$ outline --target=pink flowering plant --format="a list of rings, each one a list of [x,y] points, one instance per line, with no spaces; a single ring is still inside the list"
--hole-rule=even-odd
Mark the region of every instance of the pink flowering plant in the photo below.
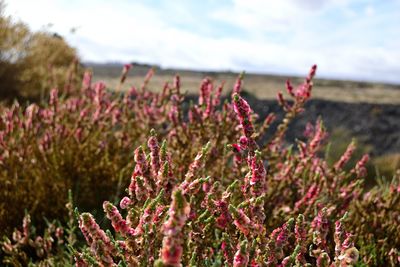
[[[259,119],[242,95],[243,75],[239,76],[228,99],[223,102],[222,93],[224,84],[216,85],[208,77],[202,80],[197,100],[188,103],[182,93],[180,76],[176,76],[171,84],[167,83],[159,94],[147,89],[153,71],[149,72],[141,88],[132,87],[129,92],[122,94],[109,93],[102,83],[92,84],[90,72],[85,74],[80,92],[83,96],[60,97],[56,90],[52,91],[48,105],[41,107],[32,105],[23,110],[18,104],[4,110],[1,128],[0,144],[7,149],[0,156],[0,163],[9,169],[5,174],[17,177],[30,166],[38,178],[50,169],[57,175],[62,168],[77,167],[77,180],[53,178],[52,183],[65,183],[64,188],[80,186],[76,196],[79,210],[89,210],[80,196],[97,196],[104,190],[98,187],[98,177],[94,175],[86,184],[81,180],[82,174],[94,173],[108,175],[103,186],[115,190],[101,200],[97,199],[90,207],[103,200],[104,216],[91,212],[76,212],[76,221],[84,244],[77,242],[68,246],[70,264],[81,266],[345,266],[380,265],[395,266],[400,263],[399,212],[400,177],[396,175],[390,183],[384,181],[371,189],[366,189],[363,183],[369,156],[365,154],[349,172],[344,169],[355,149],[355,144],[351,143],[345,153],[332,166],[321,156],[327,140],[327,133],[321,119],[312,127],[308,127],[306,139],[298,140],[292,145],[285,143],[285,135],[292,120],[304,110],[304,104],[310,99],[317,66],[312,66],[304,82],[295,88],[288,80],[286,88],[291,100],[286,100],[281,92],[277,99],[286,113],[280,122],[274,114]],[[2,243],[4,253],[13,258],[21,249],[8,239]],[[75,166],[66,161],[69,153],[82,153],[87,150],[89,154],[73,154],[79,159]],[[81,172],[87,156],[94,166],[85,166],[90,172]],[[126,65],[123,70],[121,84],[125,81],[130,65]],[[42,172],[37,166],[38,156],[45,164]],[[10,191],[21,185],[17,180],[10,184]],[[17,144],[25,138],[31,141],[23,147]],[[32,155],[29,162],[21,155]],[[106,217],[110,225],[103,225]],[[15,240],[24,240],[26,234]],[[277,128],[272,134],[270,128]],[[26,192],[34,188],[26,187]]]
[[[71,191],[69,191],[68,201],[66,207],[68,214],[65,224],[63,226],[58,220],[46,221],[46,227],[43,231],[43,234],[39,234],[41,230],[37,228],[33,225],[30,214],[25,214],[22,224],[22,230],[15,229],[11,238],[5,237],[1,244],[4,255],[2,262],[8,266],[23,266],[35,263],[41,266],[53,266],[70,265],[73,260],[73,255],[68,248],[76,245],[77,239],[77,226],[75,222],[74,206]]]
[[[133,85],[127,93],[117,93],[107,90],[105,83],[92,83],[92,74],[88,71],[84,75],[81,87],[75,87],[71,84],[68,96],[55,88],[51,92],[48,101],[44,103],[35,103],[25,106],[15,103],[11,107],[0,106],[1,117],[0,122],[0,180],[5,189],[0,191],[0,234],[10,232],[24,216],[19,207],[27,208],[34,220],[40,220],[44,214],[50,218],[62,217],[65,212],[65,197],[69,189],[73,189],[77,205],[87,210],[92,210],[102,203],[105,199],[118,197],[127,182],[123,178],[130,174],[132,148],[147,141],[147,136],[152,128],[156,129],[159,135],[168,139],[170,147],[181,155],[173,164],[164,167],[169,168],[182,167],[197,151],[197,146],[207,139],[215,138],[222,146],[229,140],[233,140],[237,134],[237,130],[228,130],[234,127],[234,122],[231,118],[233,114],[225,107],[222,111],[213,112],[220,103],[221,96],[210,96],[205,107],[193,106],[187,108],[183,102],[184,97],[180,90],[180,77],[175,77],[174,82],[166,85],[161,93],[150,92],[147,88],[151,74],[147,76],[139,90]],[[130,64],[123,69],[121,83],[125,80]],[[167,171],[164,183],[168,184],[169,176]],[[208,85],[209,90],[222,90]]]

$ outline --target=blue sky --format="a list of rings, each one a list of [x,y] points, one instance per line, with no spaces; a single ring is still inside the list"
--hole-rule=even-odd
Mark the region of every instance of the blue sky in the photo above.
[[[136,61],[170,67],[211,70],[229,70],[268,73],[303,75],[314,62],[319,66],[319,77],[391,82],[400,83],[400,0],[221,0],[200,0],[196,1],[182,0],[155,0],[139,1],[117,0],[113,1],[101,0],[88,0],[84,1],[72,0],[13,0],[7,2],[7,13],[25,22],[35,30],[42,29],[51,24],[50,30],[58,32],[77,48],[83,60],[100,62],[111,61],[129,62]],[[74,34],[70,33],[70,28],[78,28]]]

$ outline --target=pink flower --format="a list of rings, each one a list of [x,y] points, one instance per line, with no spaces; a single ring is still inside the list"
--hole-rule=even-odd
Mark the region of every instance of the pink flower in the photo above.
[[[247,139],[248,147],[250,151],[253,151],[258,147],[252,136],[254,133],[254,128],[250,118],[251,109],[248,103],[236,93],[233,96],[233,104],[234,110],[241,125],[245,136]]]
[[[301,214],[297,217],[294,231],[295,233],[296,242],[300,247],[297,256],[297,260],[301,262],[301,263],[305,263],[304,253],[306,253],[307,249],[306,244],[307,236],[307,232],[305,220],[304,216]]]
[[[210,148],[210,143],[209,141],[202,149],[202,151],[197,154],[193,162],[190,164],[189,169],[185,176],[185,180],[181,183],[180,188],[185,192],[189,186],[195,179],[194,179],[198,171],[204,166],[204,161],[205,163],[206,156]]]
[[[82,213],[79,218],[79,226],[83,234],[89,245],[97,244],[96,243],[97,241],[101,241],[105,246],[107,250],[104,252],[109,255],[113,253],[115,249],[111,243],[110,239],[95,221],[92,215],[88,213]]]
[[[57,106],[58,102],[58,90],[54,88],[54,90],[53,88],[50,92],[50,98],[49,102],[50,106]]]
[[[286,82],[286,87],[287,91],[291,96],[295,97],[294,89],[290,81],[290,80],[289,78]]]
[[[369,156],[370,155],[366,154],[361,158],[361,160],[357,162],[355,167],[353,171],[351,171],[356,173],[358,177],[365,177],[367,174],[366,165],[369,160]]]
[[[125,209],[129,207],[128,206],[132,204],[131,200],[129,199],[131,198],[125,197],[120,201],[120,205],[121,209]]]
[[[40,147],[43,152],[44,152],[50,149],[53,139],[53,137],[49,131],[46,131],[43,137],[40,141]]]
[[[242,209],[237,209],[232,205],[230,203],[229,207],[229,211],[232,216],[234,219],[234,224],[244,235],[248,235],[252,227],[252,223],[249,217],[244,213]]]
[[[82,82],[82,91],[86,91],[90,89],[92,78],[92,72],[90,71],[85,71],[84,76]]]
[[[128,71],[134,66],[131,64],[125,64],[123,68],[123,71],[127,72]]]
[[[326,246],[327,246],[327,242],[326,238],[329,230],[329,222],[327,216],[327,210],[328,209],[324,208],[323,209],[319,211],[317,215],[314,219],[311,224],[311,227],[314,231],[314,237],[315,237],[313,241],[316,245],[325,250]]]
[[[216,93],[213,99],[212,107],[213,105],[213,107],[217,107],[220,103],[221,94],[225,83],[225,81],[223,81],[220,86],[216,89]]]
[[[251,112],[251,109],[248,103],[242,98],[241,98],[239,94],[234,94],[233,96],[234,110],[237,115],[239,119],[239,121],[243,121],[245,119],[249,119],[249,116]]]
[[[200,89],[199,102],[197,103],[201,106],[207,103],[207,101],[210,96],[212,86],[211,82],[209,78],[204,78],[201,84]]]
[[[145,92],[146,91],[146,87],[150,81],[154,74],[154,69],[152,68],[150,68],[147,73],[144,80],[141,88],[142,92]]]
[[[339,161],[335,163],[334,167],[336,171],[342,170],[343,167],[350,159],[356,147],[355,148],[355,144],[353,140],[349,145],[344,153],[341,157]]]
[[[278,92],[277,97],[278,102],[280,106],[282,106],[285,111],[287,112],[291,111],[291,107],[284,98],[282,92]]]
[[[139,222],[134,231],[134,235],[137,236],[142,236],[144,233],[144,229],[145,225],[151,222],[153,214],[153,210],[152,207],[147,207],[143,212],[143,213],[140,217]]]
[[[237,168],[242,162],[243,158],[242,151],[243,153],[241,146],[237,144],[232,144],[232,150],[234,153],[234,164]]]
[[[148,140],[148,146],[150,150],[151,163],[151,167],[152,171],[154,177],[156,177],[160,168],[160,164],[159,153],[160,150],[157,138],[154,130],[151,131],[151,136]]]
[[[295,204],[296,209],[298,209],[305,205],[309,205],[312,204],[317,197],[320,191],[320,190],[319,186],[315,183],[309,187],[309,188],[305,196],[301,199],[295,203]]]
[[[181,258],[183,253],[183,249],[181,245],[179,243],[172,239],[165,239],[163,243],[163,246],[161,250],[161,258],[163,262],[166,266],[177,267],[181,267]]]
[[[309,145],[309,156],[313,156],[316,153],[320,146],[322,142],[325,138],[327,136],[325,131],[321,120],[318,120],[315,127],[315,130],[313,138],[310,140]]]
[[[310,122],[309,121],[306,125],[305,129],[303,133],[303,136],[307,138],[311,138],[314,134],[314,125]]]
[[[218,200],[214,202],[214,203],[218,211],[219,215],[216,221],[217,226],[223,229],[227,226],[228,223],[232,222],[232,217],[229,212],[228,205],[228,203],[224,200]]]
[[[234,256],[233,265],[235,267],[247,267],[249,261],[249,257],[247,249],[247,242],[246,240],[241,243],[240,247]]]
[[[139,176],[145,176],[149,174],[149,167],[146,158],[146,156],[141,146],[140,146],[135,150],[134,155],[134,159],[136,164],[135,167],[134,172],[132,176],[134,177]]]
[[[176,89],[178,94],[180,93],[181,82],[179,74],[178,76],[177,74],[174,78],[173,84],[175,89]]]
[[[132,67],[132,64],[125,64],[123,68],[120,80],[121,85],[122,84],[122,82],[123,84],[126,79],[127,75],[129,71]]]
[[[39,111],[39,107],[35,104],[32,104],[28,106],[25,111],[25,116],[26,118],[24,126],[25,126],[25,129],[31,129],[32,127],[33,120],[36,115],[37,115]]]
[[[261,156],[259,152],[256,152],[256,156],[254,156],[251,160],[251,171],[250,186],[250,190],[251,192],[254,197],[258,197],[262,195],[266,190],[266,170],[263,163]]]
[[[233,93],[236,94],[240,93],[242,85],[242,81],[243,79],[244,73],[241,73],[236,80],[233,90]]]
[[[126,222],[122,217],[118,210],[114,205],[107,201],[103,202],[103,207],[108,219],[110,219],[112,223],[112,225],[115,230],[115,231],[119,232],[124,235],[132,235],[134,230],[128,226]]]
[[[240,148],[244,150],[248,148],[249,141],[247,137],[245,136],[241,136],[239,140]]]
[[[190,212],[190,207],[186,201],[185,197],[183,194],[182,190],[178,189],[173,192],[171,205],[169,211],[169,218],[164,224],[163,228],[164,234],[164,238],[162,248],[160,253],[162,262],[164,265],[177,267],[180,266],[181,259],[183,252],[182,244],[183,240],[181,231],[186,222]]]

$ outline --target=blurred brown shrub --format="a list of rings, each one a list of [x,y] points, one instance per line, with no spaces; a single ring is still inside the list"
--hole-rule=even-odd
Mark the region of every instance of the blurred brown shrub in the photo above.
[[[374,163],[376,167],[377,171],[379,175],[388,178],[386,179],[391,179],[396,172],[396,171],[400,171],[400,153],[394,153],[392,154],[387,154],[379,157],[374,160]]]
[[[59,88],[69,86],[76,76],[72,74],[76,71],[77,55],[76,50],[68,45],[61,36],[44,31],[38,32],[31,32],[27,26],[21,22],[15,22],[11,17],[4,15],[4,2],[0,0],[0,100],[11,100],[15,98],[21,99],[38,100],[42,96],[47,95],[50,88],[55,87]]]

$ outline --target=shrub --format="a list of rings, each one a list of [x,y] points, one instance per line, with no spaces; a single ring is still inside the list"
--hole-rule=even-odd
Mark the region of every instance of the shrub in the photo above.
[[[24,200],[19,190],[37,201],[36,210],[59,217],[62,213],[62,196],[69,187],[80,189],[75,195],[80,210],[77,219],[87,246],[76,244],[62,260],[68,262],[73,254],[76,266],[114,266],[118,265],[139,266],[266,266],[315,265],[319,266],[380,265],[399,265],[398,240],[400,177],[396,175],[390,184],[381,183],[368,190],[363,185],[369,155],[364,155],[349,169],[343,168],[351,160],[355,145],[350,143],[341,157],[330,165],[320,154],[327,136],[322,121],[318,119],[305,141],[297,141],[295,145],[286,145],[283,140],[292,119],[303,110],[304,103],[311,97],[312,79],[317,69],[314,65],[304,82],[295,89],[289,81],[286,86],[294,101],[289,102],[279,93],[278,99],[286,114],[270,139],[262,142],[264,133],[275,119],[273,113],[266,117],[262,124],[253,124],[256,115],[241,95],[242,77],[238,78],[230,100],[220,105],[222,86],[216,87],[208,77],[201,82],[197,103],[187,104],[181,91],[180,78],[176,76],[172,85],[167,84],[160,94],[146,90],[150,73],[139,90],[134,87],[126,94],[108,93],[102,83],[92,85],[90,72],[85,74],[81,91],[82,99],[72,96],[59,99],[56,89],[51,92],[48,105],[40,107],[33,105],[24,110],[17,105],[4,110],[1,127],[3,152],[0,164],[5,167],[2,174],[12,193],[3,198],[11,205],[32,207],[32,203]],[[103,209],[112,226],[105,225],[101,214],[85,212],[104,200]],[[2,208],[4,212],[11,212],[14,219],[22,215],[17,209]],[[15,260],[24,248],[11,244],[17,251],[9,257]],[[22,181],[31,181],[29,177],[35,177],[36,184],[29,187]],[[123,83],[130,66],[125,66],[121,79]],[[11,241],[3,241],[3,251],[8,248]],[[133,167],[130,181],[123,181]],[[56,206],[60,207],[59,215],[53,212]],[[47,163],[38,167],[40,160]],[[104,173],[103,179],[99,179],[99,173]],[[119,192],[126,185],[127,191]],[[116,207],[118,201],[122,212]],[[38,222],[40,212],[36,216]]]
[[[91,250],[75,253],[77,266],[95,265],[110,266],[118,263],[133,266],[141,265],[172,266],[222,265],[245,266],[251,263],[254,267],[263,264],[288,266],[295,264],[313,263],[325,267],[332,261],[336,266],[357,263],[358,251],[354,246],[353,236],[343,230],[342,222],[346,217],[344,211],[360,189],[358,181],[364,174],[365,159],[356,166],[353,174],[349,173],[347,181],[340,178],[342,167],[349,159],[350,152],[344,155],[332,169],[328,168],[326,162],[316,156],[325,134],[322,123],[318,122],[315,132],[308,143],[299,143],[299,152],[284,148],[282,144],[284,134],[291,119],[300,112],[305,101],[309,98],[312,85],[311,80],[315,73],[314,66],[305,82],[295,91],[288,82],[288,89],[295,99],[294,105],[288,104],[280,95],[279,99],[287,114],[274,136],[262,149],[255,139],[263,133],[257,132],[252,123],[251,107],[239,96],[241,77],[237,81],[232,98],[233,104],[226,104],[236,117],[229,117],[237,123],[242,133],[238,143],[231,145],[230,151],[213,137],[197,154],[191,163],[183,162],[177,173],[174,162],[182,155],[169,153],[166,146],[171,140],[166,140],[161,147],[154,131],[147,143],[149,154],[145,153],[142,146],[135,150],[135,168],[127,191],[128,195],[121,200],[120,207],[127,210],[125,219],[111,202],[104,201],[103,208],[112,225],[115,235],[103,231],[89,212],[79,215],[79,226]],[[198,105],[194,106],[199,121],[207,121],[208,106],[212,99],[208,82],[202,82]],[[265,130],[272,121],[270,116],[260,130]],[[187,129],[189,125],[181,122],[174,125],[180,128]],[[326,180],[330,179],[334,186],[326,188]],[[174,136],[173,140],[185,136],[183,132]],[[345,192],[339,199],[336,193],[340,190]],[[214,172],[214,166],[218,166],[222,173]],[[228,166],[229,172],[225,173],[222,166]],[[292,217],[299,213],[296,224]],[[268,159],[268,174],[264,163]],[[335,227],[329,223],[336,219]],[[188,123],[193,122],[193,113]],[[217,122],[224,117],[215,117]],[[214,157],[219,154],[224,157]]]
[[[68,221],[65,228],[62,226],[59,221],[55,220],[51,222],[46,221],[47,226],[44,231],[43,235],[39,235],[38,231],[33,225],[29,214],[26,214],[23,220],[22,231],[15,229],[12,235],[12,238],[5,237],[1,244],[4,255],[3,263],[12,266],[25,266],[32,265],[34,261],[38,266],[65,266],[71,263],[73,255],[67,248],[76,245],[77,240],[75,232],[76,228],[73,207],[72,196],[70,191],[69,193],[69,199],[66,207],[68,210]]]
[[[37,100],[47,94],[52,87],[70,87],[74,84],[77,71],[77,55],[75,49],[71,47],[65,42],[61,36],[44,31],[35,32],[31,32],[27,26],[20,22],[14,22],[11,17],[4,16],[4,5],[1,0],[0,8],[0,100],[13,100],[13,98],[17,98],[21,100]]]
[[[221,145],[231,142],[237,137],[238,130],[233,130],[232,112],[224,108],[220,111],[211,111],[219,104],[220,96],[214,98],[204,116],[199,108],[189,107],[183,101],[183,96],[180,92],[180,82],[177,76],[173,86],[166,87],[162,95],[150,92],[144,87],[140,91],[133,87],[125,96],[106,91],[104,83],[91,84],[91,73],[87,72],[84,79],[80,95],[60,99],[57,89],[52,90],[48,103],[41,105],[33,104],[24,109],[17,104],[1,110],[3,115],[0,124],[0,145],[2,149],[0,156],[0,178],[5,187],[0,193],[0,209],[1,219],[0,223],[2,231],[10,231],[17,221],[22,220],[21,207],[25,207],[36,221],[44,215],[50,218],[60,217],[65,212],[64,199],[69,188],[73,189],[78,206],[85,210],[91,210],[107,198],[118,196],[126,182],[120,180],[128,174],[132,156],[132,148],[144,142],[151,128],[155,128],[161,137],[168,138],[170,146],[180,157],[176,158],[174,166],[182,169],[184,163],[195,154],[198,145],[212,138]],[[215,161],[219,162],[219,154],[214,154]],[[211,81],[207,79],[203,82],[209,87]],[[222,172],[216,166],[215,171]]]
[[[389,180],[395,173],[396,175],[396,171],[400,170],[400,153],[391,153],[393,154],[389,154],[383,155],[375,159],[374,161],[378,175],[385,177]]]
[[[349,208],[351,212],[350,220],[352,221],[351,227],[351,231],[358,233],[357,243],[360,248],[360,252],[363,262],[369,266],[398,266],[400,263],[400,253],[399,249],[400,239],[400,176],[398,172],[389,182],[382,179],[378,179],[378,185],[367,191],[356,200]]]

